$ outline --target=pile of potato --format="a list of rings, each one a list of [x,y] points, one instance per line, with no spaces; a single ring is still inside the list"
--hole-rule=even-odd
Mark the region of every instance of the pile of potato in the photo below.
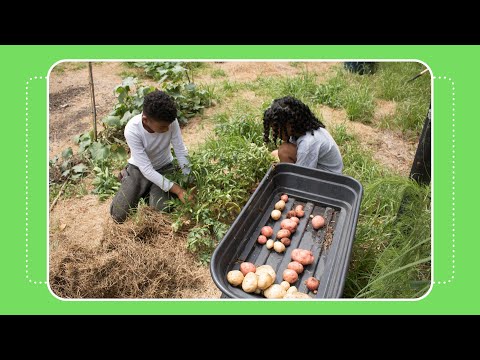
[[[227,273],[227,279],[230,284],[234,286],[241,286],[244,291],[248,293],[263,294],[264,297],[270,299],[295,298],[293,299],[303,298],[312,299],[309,295],[298,291],[298,290],[295,286],[291,286],[289,282],[283,281],[279,284],[274,284],[276,274],[273,268],[269,265],[262,265],[257,267],[253,264],[249,262],[245,262],[240,265],[240,270],[233,270]]]
[[[282,274],[283,281],[279,284],[273,284],[276,278],[276,274],[273,268],[269,265],[263,265],[256,267],[253,263],[245,262],[240,265],[240,270],[232,270],[227,275],[227,279],[230,284],[234,286],[241,286],[244,291],[248,293],[262,294],[267,298],[271,299],[288,298],[312,298],[308,295],[298,291],[297,287],[292,285],[299,280],[299,275],[304,271],[304,267],[314,263],[313,251],[297,248],[292,251],[291,256],[292,260]],[[292,210],[288,211],[285,218],[280,223],[281,228],[277,233],[275,237],[275,242],[272,238],[274,233],[272,226],[265,226],[261,229],[261,233],[257,239],[258,243],[276,251],[278,253],[283,253],[291,243],[291,237],[295,232],[300,221],[300,218],[304,217],[305,213],[303,205],[298,205]],[[288,194],[283,194],[280,199],[275,205],[275,209],[270,214],[271,218],[276,221],[280,219],[288,201]],[[309,277],[305,282],[308,289],[316,294],[319,284],[319,280],[313,277]],[[321,216],[311,216],[312,227],[317,230],[325,225],[325,219]]]

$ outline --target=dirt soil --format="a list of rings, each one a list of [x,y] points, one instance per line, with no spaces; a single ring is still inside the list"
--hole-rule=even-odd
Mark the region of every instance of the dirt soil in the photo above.
[[[112,225],[108,209],[111,199],[101,203],[95,195],[88,195],[78,198],[59,199],[50,215],[50,264],[58,267],[61,262],[80,249],[83,254],[101,253]],[[65,64],[65,71],[53,71],[50,76],[49,159],[69,146],[75,147],[72,140],[74,136],[91,129],[91,108],[87,66],[80,68]],[[390,131],[380,130],[375,127],[348,121],[344,110],[336,110],[320,105],[320,110],[327,126],[334,124],[343,123],[361,139],[362,145],[372,151],[376,160],[404,176],[408,176],[416,147],[415,143],[407,142],[400,136]],[[212,78],[208,70],[195,78],[196,83],[210,83],[224,79],[241,82],[256,80],[260,76],[292,76],[306,69],[317,71],[319,81],[326,81],[334,72],[339,63],[307,63],[294,66],[286,62],[225,62],[212,64],[211,68],[223,69],[227,77],[219,78]],[[111,62],[94,64],[93,69],[97,110],[97,119],[104,117],[112,108],[115,102],[113,88],[122,82],[121,73],[127,69],[123,64]],[[212,132],[213,124],[207,117],[230,107],[230,102],[205,109],[204,116],[192,118],[182,131],[185,143],[189,149],[193,149],[204,142]],[[200,288],[188,288],[179,297],[202,298],[219,298],[221,294],[211,279],[208,267],[197,265],[188,253],[180,251],[177,255],[192,268],[196,268],[194,274],[195,279],[204,279]],[[244,99],[254,106],[260,106],[263,100],[250,91],[239,91],[232,101]],[[378,119],[394,111],[395,102],[378,102],[374,118]],[[176,241],[185,241],[185,234],[180,234]],[[177,294],[169,291],[161,294]],[[142,80],[145,84],[150,81]]]

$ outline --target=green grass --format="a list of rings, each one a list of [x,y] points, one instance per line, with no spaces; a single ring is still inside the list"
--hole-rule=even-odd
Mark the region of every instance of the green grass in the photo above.
[[[58,64],[53,68],[52,72],[59,74],[63,74],[65,71],[72,70],[74,71],[83,69],[87,67],[88,63],[82,62],[63,62]]]
[[[359,75],[340,68],[334,77],[330,78],[326,83],[320,85],[316,92],[314,101],[335,108],[342,108],[346,110],[347,115],[350,120],[366,123],[372,123],[374,119],[375,107],[375,99],[387,100],[396,102],[396,109],[394,113],[379,118],[378,127],[399,131],[411,140],[416,138],[422,127],[429,108],[431,91],[430,86],[430,77],[429,72],[411,82],[407,81],[424,69],[422,64],[410,62],[392,62],[390,63],[378,63],[377,70],[373,75]]]
[[[214,69],[211,73],[211,77],[214,78],[226,77],[227,75],[223,69]]]
[[[354,177],[362,183],[364,191],[352,254],[352,258],[345,286],[344,297],[374,298],[409,298],[422,296],[430,287],[430,242],[431,238],[430,227],[431,214],[430,203],[430,187],[421,186],[407,178],[397,176],[380,166],[375,162],[370,154],[361,148],[358,139],[347,132],[345,126],[341,125],[330,130],[340,148],[344,162],[344,174]],[[407,200],[403,205],[403,211],[400,217],[398,213],[404,196]]]
[[[208,262],[217,243],[221,240],[231,224],[251,195],[253,189],[263,177],[270,166],[272,160],[269,149],[264,145],[262,136],[263,130],[262,123],[258,121],[255,114],[237,110],[230,117],[225,113],[219,114],[214,118],[218,123],[215,129],[215,136],[211,136],[194,152],[190,155],[191,171],[197,191],[193,203],[182,204],[177,200],[172,200],[176,207],[172,214],[175,229],[181,228],[187,219],[190,226],[187,241],[187,248],[198,256],[199,260],[204,263]],[[175,180],[185,187],[189,187],[180,178]]]
[[[318,86],[316,82],[318,76],[313,72],[303,71],[302,73],[293,77],[270,77],[260,78],[253,82],[245,84],[246,89],[253,91],[260,96],[271,100],[287,96],[293,96],[310,106],[313,106],[315,102],[316,96],[315,96]]]
[[[88,188],[84,180],[79,180],[81,181],[73,182],[69,181],[65,186],[60,197],[61,199],[65,199],[79,197],[83,197],[89,193]],[[63,184],[51,184],[49,190],[50,199],[50,205],[58,195],[61,188]]]

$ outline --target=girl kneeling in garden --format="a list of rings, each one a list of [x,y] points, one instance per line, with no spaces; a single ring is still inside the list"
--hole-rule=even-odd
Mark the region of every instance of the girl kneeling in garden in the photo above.
[[[343,161],[338,147],[335,141],[326,129],[324,124],[317,119],[308,106],[295,98],[288,96],[273,101],[272,105],[265,111],[263,120],[264,126],[264,140],[267,144],[270,140],[270,133],[272,131],[273,141],[276,145],[276,139],[280,138],[283,142],[278,149],[272,152],[272,155],[279,158],[280,162],[294,163],[294,164],[323,170],[341,174],[343,169]]]

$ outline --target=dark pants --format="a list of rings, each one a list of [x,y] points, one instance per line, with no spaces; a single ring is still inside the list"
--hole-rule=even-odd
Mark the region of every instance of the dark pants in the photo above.
[[[110,213],[114,220],[119,223],[123,223],[126,219],[131,209],[137,207],[141,198],[148,199],[150,206],[158,210],[168,210],[165,201],[177,196],[172,193],[163,191],[162,189],[145,178],[137,166],[128,164],[124,171],[124,175],[121,181],[120,189],[114,197],[110,209]],[[164,175],[175,169],[171,163],[160,169],[156,170],[160,174]]]

